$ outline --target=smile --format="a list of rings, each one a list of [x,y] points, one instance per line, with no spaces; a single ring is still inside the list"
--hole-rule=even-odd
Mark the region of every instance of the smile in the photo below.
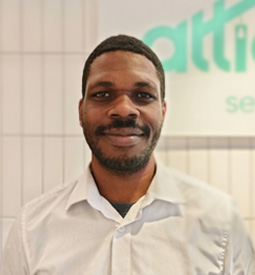
[[[104,131],[103,135],[107,140],[110,143],[116,147],[128,147],[133,146],[139,143],[143,137],[145,135],[144,134],[140,129],[134,128],[112,128],[114,129]]]

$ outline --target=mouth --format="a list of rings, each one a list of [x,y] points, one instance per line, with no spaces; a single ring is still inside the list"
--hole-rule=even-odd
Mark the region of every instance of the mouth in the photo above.
[[[137,144],[143,139],[144,135],[143,131],[139,129],[135,128],[111,128],[113,129],[106,130],[103,132],[103,136],[107,139],[108,143],[109,141],[113,146],[118,147],[129,147],[133,146]]]

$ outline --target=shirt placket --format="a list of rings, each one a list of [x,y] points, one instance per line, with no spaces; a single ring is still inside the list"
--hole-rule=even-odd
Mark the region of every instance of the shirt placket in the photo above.
[[[111,274],[114,275],[127,275],[131,274],[131,235],[127,230],[127,225],[121,226],[122,225],[118,226],[115,232],[113,237],[112,248],[112,270]]]
[[[131,275],[133,271],[133,267],[131,266],[132,260],[132,228],[135,224],[137,222],[142,218],[142,210],[139,210],[140,204],[139,202],[130,212],[132,212],[127,215],[127,219],[122,220],[122,222],[118,224],[114,233],[112,243],[112,259],[111,264],[112,266],[111,271],[112,269],[111,275]]]

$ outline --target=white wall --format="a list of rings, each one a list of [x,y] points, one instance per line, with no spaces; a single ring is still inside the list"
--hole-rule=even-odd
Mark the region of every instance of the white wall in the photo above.
[[[19,208],[27,201],[59,184],[78,175],[83,169],[90,159],[90,153],[84,142],[78,119],[78,101],[81,96],[81,78],[84,60],[96,42],[97,8],[94,0],[0,0],[0,160],[0,205],[1,209],[0,230],[0,244],[3,246],[10,227]],[[238,204],[243,215],[248,229],[252,235],[255,244],[255,182],[255,138],[187,137],[171,137],[163,136],[157,150],[158,156],[168,164],[177,169],[197,177],[233,195]]]

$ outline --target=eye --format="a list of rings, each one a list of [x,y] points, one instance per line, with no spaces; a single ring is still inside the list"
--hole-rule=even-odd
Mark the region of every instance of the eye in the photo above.
[[[151,100],[151,101],[155,99],[155,96],[147,92],[138,92],[137,97],[142,100],[147,100],[145,101]]]
[[[139,92],[138,97],[145,98],[151,98],[151,95],[145,92]]]
[[[105,91],[101,91],[96,93],[93,95],[95,98],[106,98],[110,96],[109,92]]]

